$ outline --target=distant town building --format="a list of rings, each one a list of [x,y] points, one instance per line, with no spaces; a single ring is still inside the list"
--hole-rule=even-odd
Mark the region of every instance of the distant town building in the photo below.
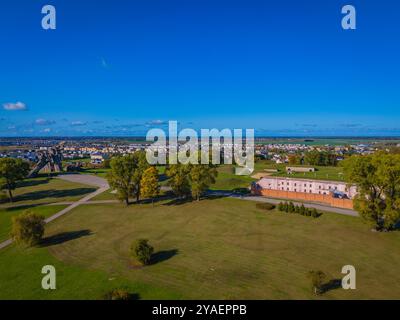
[[[314,167],[286,167],[287,174],[288,173],[301,173],[310,172],[314,172],[316,171]]]
[[[90,159],[91,157],[91,163],[94,164],[100,164],[104,162],[104,161],[109,159],[109,156],[107,154],[99,153],[93,153],[95,154],[91,154]]]

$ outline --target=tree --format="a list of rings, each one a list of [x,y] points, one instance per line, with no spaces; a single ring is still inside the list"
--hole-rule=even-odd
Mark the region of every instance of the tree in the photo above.
[[[0,158],[0,177],[1,189],[7,189],[9,197],[10,202],[13,202],[12,190],[16,190],[15,189],[17,185],[17,182],[21,181],[26,178],[29,172],[29,165],[27,162],[20,159],[8,158]]]
[[[313,150],[306,153],[304,159],[305,164],[310,165],[319,165],[320,161],[320,152],[316,150]]]
[[[184,197],[190,194],[191,189],[190,186],[189,177],[190,169],[189,165],[178,164],[174,164],[169,166],[166,170],[166,175],[170,178],[168,183],[177,197]]]
[[[146,160],[144,152],[136,152],[133,154],[129,154],[129,155],[113,157],[110,162],[110,170],[106,176],[111,187],[117,191],[117,195],[119,199],[125,201],[126,205],[129,205],[129,196],[136,196],[138,202],[140,198],[140,186],[143,173],[149,166]]]
[[[355,209],[360,213],[361,217],[373,226],[377,231],[388,230],[392,230],[400,219],[400,155],[379,152],[372,155],[364,156],[352,156],[344,161],[343,164],[345,175],[348,181],[357,185],[357,189],[358,193],[354,200]]]
[[[142,177],[146,169],[148,169],[150,166],[147,161],[146,157],[146,153],[143,151],[138,151],[133,154],[133,158],[135,159],[136,165],[136,169],[134,173],[133,179],[134,185],[134,196],[136,196],[136,202],[138,203],[140,199],[141,191],[141,183]]]
[[[44,232],[44,226],[45,224],[44,217],[35,214],[31,212],[27,211],[20,215],[16,216],[12,218],[12,227],[11,236],[16,243],[21,244],[25,244],[29,246],[33,246],[39,243],[43,236]]]
[[[301,163],[301,156],[299,155],[294,154],[290,154],[289,156],[288,154],[288,160],[290,165],[300,165]]]
[[[190,168],[189,179],[191,187],[191,191],[192,197],[199,201],[201,196],[210,186],[210,185],[215,183],[218,172],[215,167],[216,166],[210,165],[201,164],[197,165],[192,165]]]
[[[160,188],[158,182],[158,170],[153,166],[145,170],[141,179],[141,186],[140,193],[143,198],[150,198],[152,199],[152,203],[154,203],[154,198],[158,196],[160,191]]]
[[[146,265],[150,263],[152,254],[153,254],[154,250],[154,248],[149,244],[147,239],[139,239],[134,242],[131,247],[131,250],[133,257],[137,259],[141,264]]]
[[[107,178],[110,185],[113,188],[117,191],[117,197],[121,200],[125,201],[126,205],[129,205],[129,196],[133,194],[134,186],[134,176],[135,170],[137,166],[133,155],[128,155],[122,156],[113,157],[110,163],[110,170],[107,175]]]
[[[318,295],[322,293],[323,293],[323,287],[324,281],[326,277],[325,273],[321,271],[311,271],[308,273],[308,277],[311,279],[312,289],[314,293],[314,294]]]

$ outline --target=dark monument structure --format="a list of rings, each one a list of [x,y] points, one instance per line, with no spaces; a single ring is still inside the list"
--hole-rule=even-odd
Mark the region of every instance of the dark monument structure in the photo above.
[[[29,174],[29,177],[34,177],[40,172],[49,173],[62,172],[62,155],[61,151],[59,147],[54,147],[47,150],[43,150],[37,151],[38,161],[34,167]]]

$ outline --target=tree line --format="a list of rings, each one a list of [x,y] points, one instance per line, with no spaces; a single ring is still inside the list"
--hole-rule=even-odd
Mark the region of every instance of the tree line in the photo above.
[[[303,165],[324,166],[337,166],[338,162],[337,160],[337,156],[334,152],[328,151],[323,151],[313,150],[305,153],[304,155],[300,154],[291,154],[288,156],[289,164],[292,165]]]
[[[159,175],[157,168],[148,164],[145,151],[139,151],[132,154],[113,157],[110,162],[110,170],[107,176],[108,181],[111,187],[116,190],[118,198],[128,206],[131,197],[136,198],[136,202],[139,202],[141,198],[146,198],[154,200],[160,194]],[[176,196],[180,198],[186,198],[190,196],[198,201],[201,197],[215,181],[218,174],[216,167],[213,165],[207,165],[175,164],[166,166],[166,174],[169,179],[168,184]]]

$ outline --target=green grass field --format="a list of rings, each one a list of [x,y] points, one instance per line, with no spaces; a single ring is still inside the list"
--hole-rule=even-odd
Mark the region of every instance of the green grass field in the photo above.
[[[218,176],[215,183],[209,188],[212,190],[234,190],[238,189],[249,188],[251,183],[256,180],[248,176],[243,176],[235,175],[234,170],[234,166],[230,165],[223,165],[218,167]]]
[[[37,177],[39,178],[27,179],[19,183],[17,189],[13,191],[14,199],[13,203],[4,202],[0,206],[2,208],[18,205],[24,205],[43,204],[67,201],[75,201],[96,190],[96,188],[55,178],[41,177]]]
[[[12,217],[21,214],[26,210],[30,211],[43,216],[46,218],[60,211],[66,207],[61,205],[53,205],[51,206],[32,206],[16,207],[6,208],[0,209],[0,241],[8,239],[12,224]]]
[[[127,208],[120,204],[80,206],[72,212],[49,225],[46,234],[48,238],[46,247],[22,250],[13,246],[0,252],[0,264],[7,267],[0,275],[0,298],[50,298],[65,299],[96,298],[109,288],[125,285],[143,298],[231,299],[305,299],[314,298],[310,289],[310,282],[306,275],[309,270],[322,270],[329,276],[328,280],[341,278],[341,268],[348,264],[355,265],[357,272],[357,291],[335,289],[324,294],[320,299],[379,299],[400,297],[400,250],[400,232],[384,233],[374,233],[358,218],[333,214],[325,214],[317,219],[257,209],[253,202],[227,198],[177,204],[166,202],[157,203],[154,208],[150,205],[132,205]],[[139,238],[148,238],[155,249],[153,264],[144,268],[134,268],[128,251],[132,241]],[[59,271],[58,288],[54,293],[44,292],[40,289],[40,268],[46,264],[54,264]]]
[[[297,178],[312,179],[323,180],[344,181],[343,168],[339,166],[335,167],[329,166],[303,166],[306,167],[312,167],[317,168],[315,172],[298,173],[288,174],[286,172],[286,166],[291,166],[287,164],[279,164],[271,163],[271,161],[261,160],[255,163],[255,173],[266,173],[265,169],[278,169],[278,172],[270,175],[273,176],[286,177]]]

